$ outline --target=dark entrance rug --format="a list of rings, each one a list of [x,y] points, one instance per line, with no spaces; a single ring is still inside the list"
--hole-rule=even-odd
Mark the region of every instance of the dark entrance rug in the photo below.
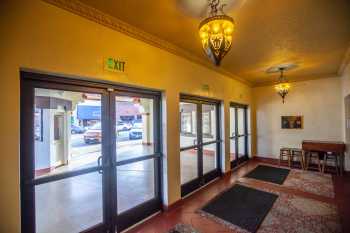
[[[175,225],[176,226],[167,232],[169,233],[200,233],[200,232],[195,230],[192,226],[185,224],[179,224]]]
[[[260,165],[244,176],[246,177],[273,183],[280,184],[281,186],[287,177],[290,171],[289,169],[284,169],[270,166]]]
[[[226,191],[216,197],[200,210],[201,213],[215,220],[224,224],[233,229],[237,226],[250,232],[256,232],[260,225],[278,197],[278,195],[236,184]]]

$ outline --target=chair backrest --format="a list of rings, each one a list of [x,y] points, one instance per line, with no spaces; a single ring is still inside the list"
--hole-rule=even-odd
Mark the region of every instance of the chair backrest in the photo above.
[[[290,155],[291,153],[291,152],[290,148],[281,148],[280,150],[280,154],[283,155]]]
[[[292,155],[301,156],[302,156],[302,150],[300,149],[292,149],[291,152]]]

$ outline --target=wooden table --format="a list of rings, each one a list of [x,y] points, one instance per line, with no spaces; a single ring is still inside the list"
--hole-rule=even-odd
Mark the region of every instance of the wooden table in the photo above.
[[[307,153],[314,152],[322,152],[324,153],[331,152],[338,156],[339,156],[339,165],[338,163],[340,170],[340,175],[344,174],[343,173],[344,165],[344,158],[346,147],[345,143],[344,142],[332,141],[322,141],[308,140],[304,140],[302,143],[302,148],[304,152],[304,157]]]

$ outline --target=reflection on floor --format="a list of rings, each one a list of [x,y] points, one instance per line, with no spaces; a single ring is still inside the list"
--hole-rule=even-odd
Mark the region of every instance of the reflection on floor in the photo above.
[[[197,158],[198,160],[197,150],[193,149],[190,150],[182,151],[180,156],[181,170],[181,184],[184,184],[198,177],[198,173]],[[203,151],[203,172],[204,174],[216,169],[215,168],[217,167],[216,153],[215,144],[212,149],[213,150],[207,150]]]
[[[38,233],[59,233],[63,232],[68,233],[75,233],[102,222],[102,175],[96,172],[88,174],[36,186],[36,224]],[[153,159],[150,159],[117,167],[117,196],[118,214],[153,198],[155,194],[154,165]],[[96,153],[90,153],[78,155],[68,166],[63,166],[45,175],[50,175],[87,167],[96,166],[97,157],[100,155],[100,150]],[[153,146],[142,145],[135,142],[131,147],[130,144],[124,145],[118,145],[118,149],[119,160],[123,160],[153,153]],[[92,145],[100,148],[100,144]]]
[[[118,213],[120,213],[146,201],[151,199],[155,197],[155,192],[154,159],[149,159],[151,160],[147,160],[134,163],[117,167],[117,181]]]
[[[68,233],[79,232],[101,222],[102,222],[102,185],[101,174],[96,173],[89,174],[62,180],[55,182],[39,185],[35,189],[36,196],[35,200],[36,208],[36,228],[38,233],[59,233],[66,232]]]

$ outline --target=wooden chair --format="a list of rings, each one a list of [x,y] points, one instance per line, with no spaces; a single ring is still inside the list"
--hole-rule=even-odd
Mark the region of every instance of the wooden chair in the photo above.
[[[281,162],[285,161],[284,158],[285,157],[287,157],[288,165],[290,168],[291,164],[291,149],[289,148],[281,148],[280,151],[279,166],[281,166]]]
[[[326,154],[325,152],[324,159],[322,169],[322,173],[326,172],[325,171],[326,165],[327,167],[327,162],[330,161],[334,162],[334,164],[335,170],[337,175],[339,175],[338,160],[338,155],[334,153],[328,152]]]
[[[294,161],[299,162],[300,162],[300,165],[303,170],[305,169],[305,164],[304,157],[302,149],[296,148],[292,148],[291,151],[290,159],[291,161],[291,165]]]
[[[318,167],[319,172],[322,172],[321,163],[320,155],[319,152],[311,151],[312,152],[308,152],[306,156],[306,164],[305,169],[308,170],[309,168],[310,160],[315,159],[316,159]]]

